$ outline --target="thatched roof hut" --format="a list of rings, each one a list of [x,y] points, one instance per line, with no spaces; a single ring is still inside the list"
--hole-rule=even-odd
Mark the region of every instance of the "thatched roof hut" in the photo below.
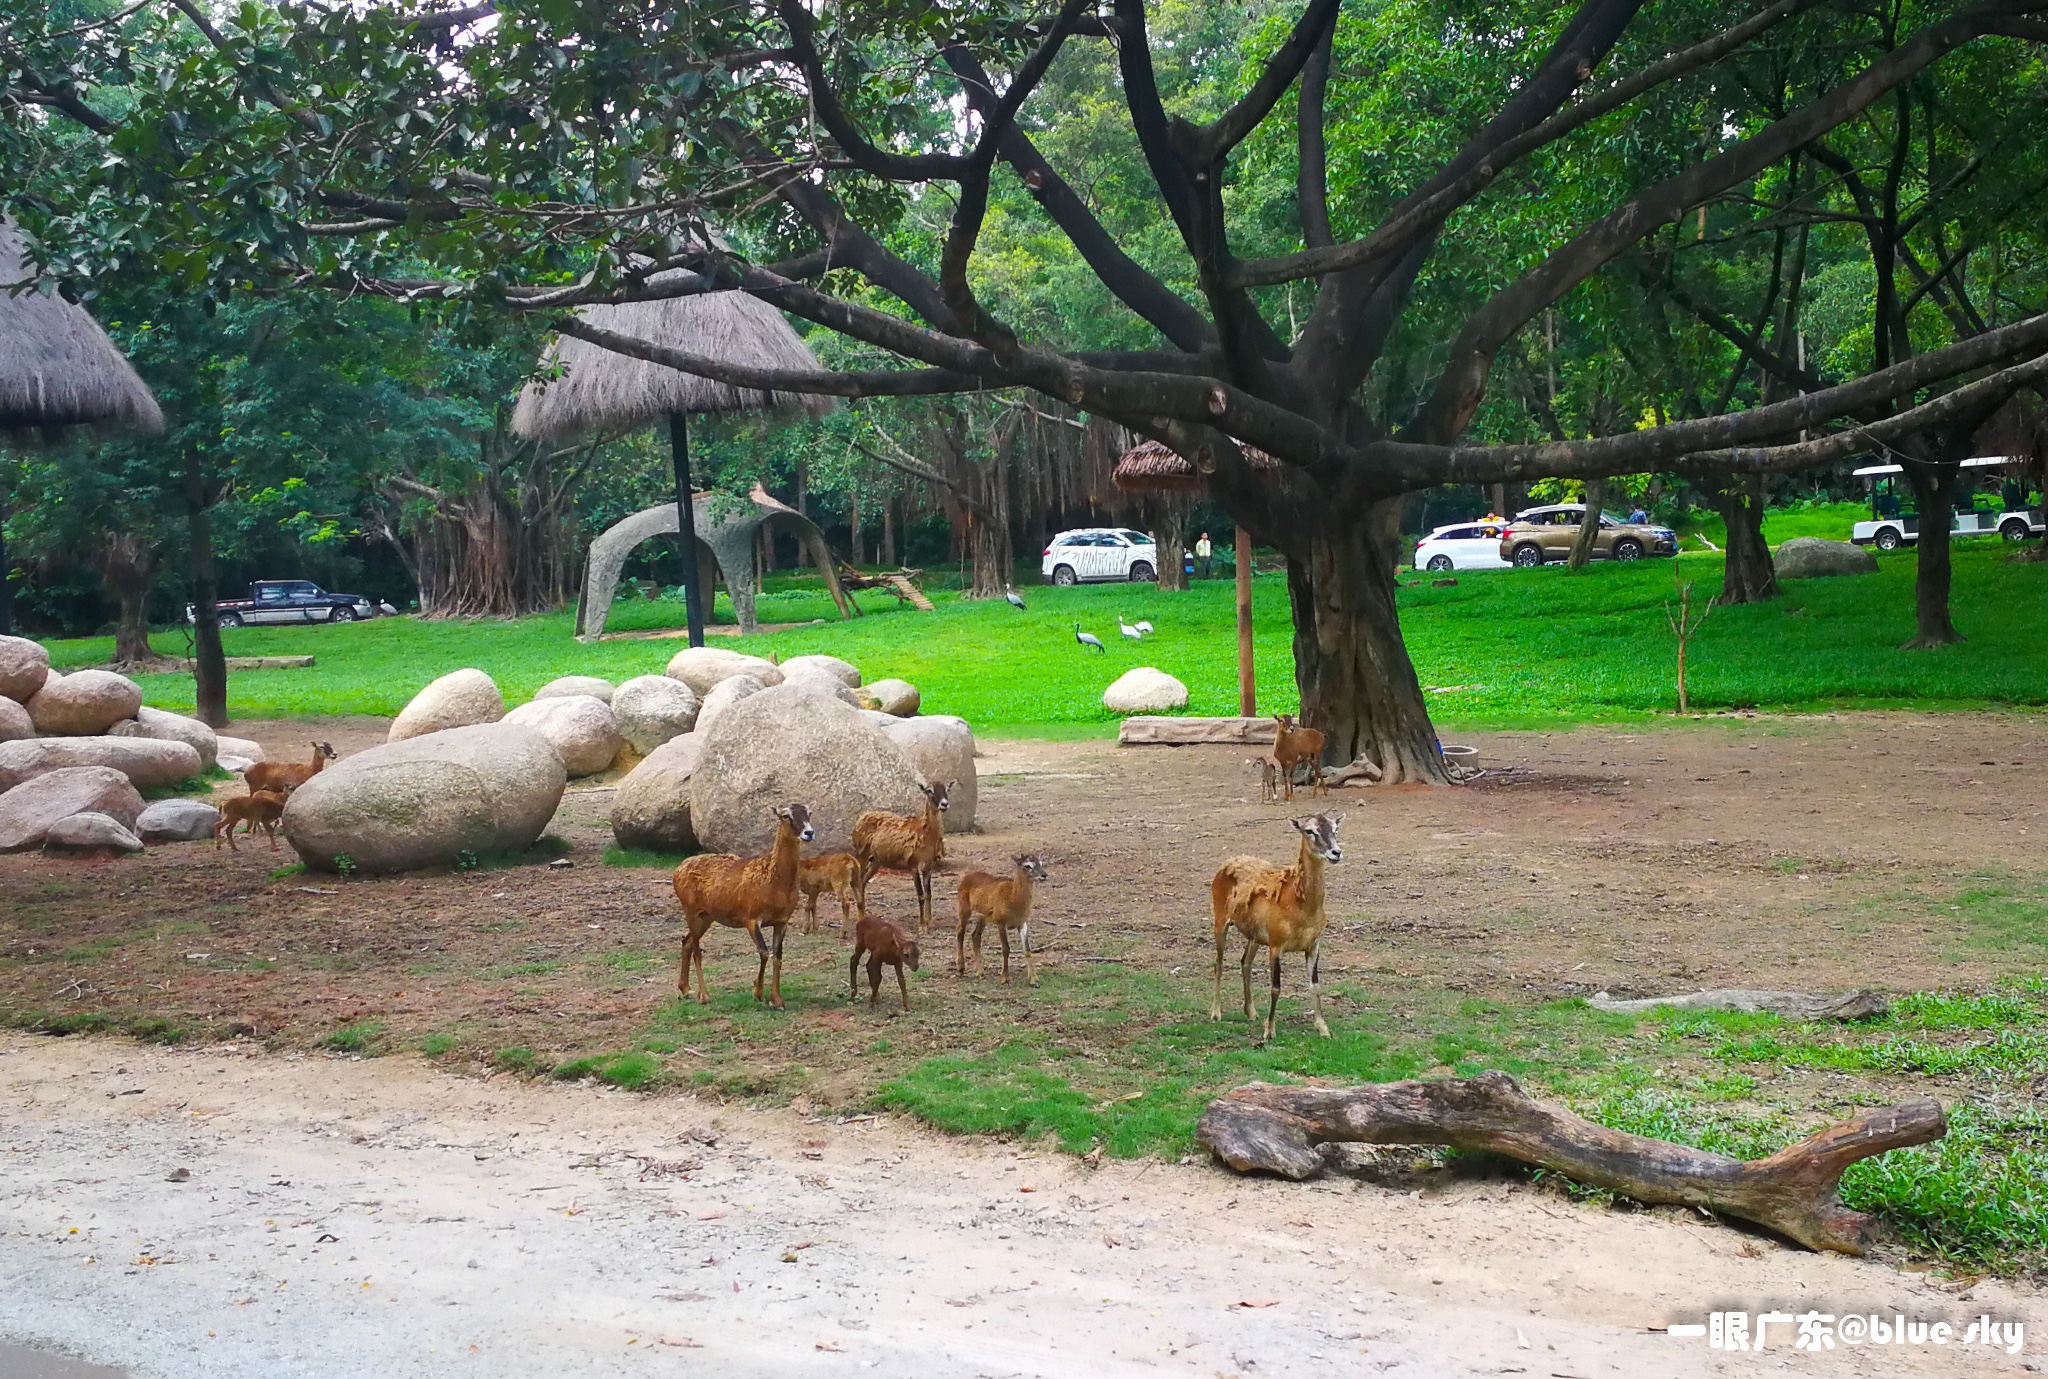
[[[20,232],[11,220],[0,217],[0,433],[85,424],[104,425],[154,434],[163,429],[163,416],[148,388],[96,323],[84,310],[50,291],[10,290],[28,278]]]
[[[542,362],[562,365],[562,377],[527,383],[517,402],[511,425],[522,436],[548,440],[606,431],[619,433],[668,416],[758,409],[824,415],[835,404],[825,396],[741,389],[635,357],[616,353],[574,337],[558,337]],[[775,308],[743,292],[729,291],[695,296],[578,308],[578,316],[592,326],[706,356],[760,368],[817,371],[819,361]]]
[[[1113,472],[1113,481],[1118,489],[1128,492],[1194,493],[1207,492],[1207,480],[1191,462],[1159,441],[1146,440],[1126,452],[1118,461]],[[1243,452],[1249,465],[1256,471],[1278,473],[1282,463],[1257,447],[1243,446]]]

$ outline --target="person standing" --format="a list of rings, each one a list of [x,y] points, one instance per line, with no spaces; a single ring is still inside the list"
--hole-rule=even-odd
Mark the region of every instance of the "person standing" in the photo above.
[[[1198,578],[1207,580],[1210,576],[1212,557],[1212,545],[1207,531],[1200,534],[1195,545],[1195,560]]]

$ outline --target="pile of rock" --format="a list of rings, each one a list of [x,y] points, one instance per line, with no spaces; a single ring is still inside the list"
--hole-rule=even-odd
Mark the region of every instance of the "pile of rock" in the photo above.
[[[25,638],[0,637],[0,853],[42,849],[52,853],[107,856],[142,851],[145,842],[210,836],[215,816],[211,806],[194,801],[166,801],[145,810],[140,793],[196,777],[219,760],[220,741],[209,727],[195,720],[143,706],[140,687],[123,675],[88,669],[65,675],[50,670],[46,648]]]
[[[917,716],[919,693],[904,681],[884,681],[864,687],[857,667],[830,656],[801,656],[779,663],[719,648],[690,648],[676,654],[666,672],[701,701],[693,725],[650,750],[616,790],[611,822],[620,846],[670,851],[754,852],[767,846],[774,832],[773,808],[794,800],[808,805],[820,852],[848,847],[853,821],[869,808],[912,814],[923,808],[918,779],[945,780],[953,795],[945,826],[953,833],[973,828],[976,806],[973,735],[963,719]]]

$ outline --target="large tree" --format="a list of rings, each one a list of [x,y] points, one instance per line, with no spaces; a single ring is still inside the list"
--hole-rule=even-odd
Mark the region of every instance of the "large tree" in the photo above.
[[[1491,444],[1483,421],[1496,368],[1532,322],[1588,284],[1617,274],[1657,232],[1757,183],[1958,53],[2048,41],[2048,0],[1886,6],[1885,41],[1871,51],[1864,8],[1787,0],[1730,17],[1716,6],[1585,0],[1573,11],[1444,3],[1341,8],[1331,0],[1273,13],[1232,82],[1189,86],[1180,47],[1154,42],[1162,7],[1135,0],[938,10],[919,0],[878,0],[815,11],[801,0],[757,0],[716,7],[516,0],[445,10],[250,2],[217,19],[193,0],[72,33],[36,35],[4,74],[12,100],[66,115],[106,145],[95,185],[44,216],[54,272],[84,273],[125,252],[179,255],[210,277],[483,302],[535,314],[599,344],[736,384],[872,397],[1027,388],[1163,441],[1195,461],[1233,517],[1288,555],[1302,711],[1342,757],[1369,756],[1389,782],[1446,778],[1392,598],[1399,498],[1434,484],[1622,474],[1704,457],[1730,475],[1813,465],[1965,417],[2048,372],[2048,316],[2036,314],[1782,400],[1596,436]],[[604,333],[559,313],[578,304],[644,297],[657,270],[666,293],[743,290],[865,347],[872,359],[816,374],[750,369]],[[1148,269],[1041,150],[1031,100],[1070,48],[1107,64],[1176,264]],[[1064,348],[1006,313],[1000,278],[978,252],[998,179],[1016,179],[1101,285],[1153,338],[1119,350]],[[1397,103],[1422,52],[1457,76],[1415,113],[1409,156],[1331,174],[1332,89]],[[1844,46],[1860,40],[1837,77],[1778,110],[1743,82],[1746,65],[1788,47]],[[1237,201],[1250,152],[1289,134],[1297,183],[1288,234],[1245,222]],[[1605,150],[1648,110],[1675,102],[1699,109],[1690,137],[1626,176]],[[1285,462],[1277,482],[1245,463],[1247,443]]]

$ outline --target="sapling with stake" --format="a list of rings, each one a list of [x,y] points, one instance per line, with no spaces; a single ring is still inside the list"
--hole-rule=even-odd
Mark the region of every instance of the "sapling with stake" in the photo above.
[[[1665,606],[1667,621],[1676,640],[1676,678],[1678,713],[1689,713],[1689,698],[1686,674],[1686,659],[1689,642],[1712,611],[1714,606],[1711,600],[1701,604],[1696,615],[1692,611],[1693,581],[1679,580],[1674,561],[1674,577],[1678,598],[1676,610],[1668,601]]]

